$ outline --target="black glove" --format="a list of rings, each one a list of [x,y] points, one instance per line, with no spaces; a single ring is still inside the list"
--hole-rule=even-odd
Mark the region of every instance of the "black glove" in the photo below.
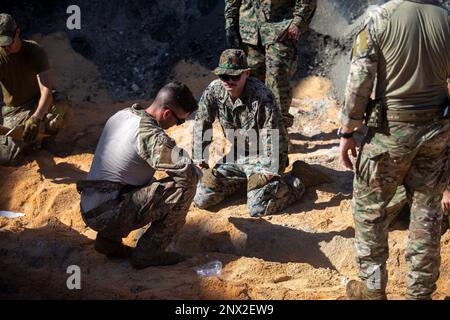
[[[23,133],[23,138],[26,143],[30,143],[34,141],[37,137],[39,132],[39,128],[41,120],[37,117],[35,116],[31,116],[25,123],[25,127]]]
[[[241,47],[241,38],[239,32],[239,28],[237,27],[230,27],[225,30],[226,36],[226,45],[228,49],[240,49]]]

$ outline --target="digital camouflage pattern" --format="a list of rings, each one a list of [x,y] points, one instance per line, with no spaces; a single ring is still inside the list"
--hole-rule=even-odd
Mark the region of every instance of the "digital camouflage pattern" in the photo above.
[[[213,71],[217,75],[239,75],[246,71],[250,70],[247,63],[247,59],[245,54],[243,50],[237,49],[226,49],[221,55],[219,61],[219,66]]]
[[[394,213],[401,209],[406,202],[411,206],[409,237],[406,252],[408,267],[406,298],[411,299],[430,299],[436,288],[440,264],[440,241],[442,217],[441,200],[443,191],[447,185],[449,174],[449,150],[450,128],[448,120],[437,117],[433,120],[410,122],[389,121],[384,128],[370,130],[362,146],[355,165],[355,172],[353,206],[355,225],[355,241],[357,262],[360,269],[359,275],[370,290],[384,292],[387,282],[386,261],[388,257],[388,227]],[[364,28],[357,37],[354,44],[350,70],[345,97],[345,103],[340,114],[341,124],[351,128],[357,128],[362,126],[364,114],[375,83],[380,83],[392,75],[379,72],[381,48],[387,36],[378,37],[387,27],[394,11],[407,1],[393,0],[372,12]],[[447,48],[440,48],[441,53],[446,52]],[[432,103],[429,108],[437,108]],[[384,100],[385,96],[376,96]],[[404,29],[411,29],[410,24]],[[398,61],[402,66],[405,61]],[[425,1],[414,1],[418,3]]]
[[[273,43],[287,28],[292,23],[296,25],[302,33],[306,32],[314,14],[316,7],[316,0],[225,0],[225,13],[226,28],[239,26],[242,41],[247,44],[254,45],[258,45],[261,39],[263,45]]]
[[[205,174],[198,186],[194,201],[196,206],[203,209],[208,209],[222,202],[223,200],[239,191],[245,192],[247,186],[247,206],[250,216],[255,217],[259,217],[274,214],[284,209],[301,198],[305,191],[305,187],[300,179],[289,174],[274,175],[270,175],[269,181],[263,186],[259,186],[252,190],[248,190],[248,184],[249,178],[255,175],[255,167],[251,165],[221,164],[216,166],[207,174],[211,176],[205,182]]]
[[[54,136],[67,126],[73,114],[73,111],[70,103],[65,94],[57,92],[53,92],[53,98],[54,104],[49,109],[43,120],[44,126],[44,133]],[[36,142],[27,145],[24,141],[15,140],[9,137],[3,136],[0,135],[0,165],[13,165],[17,163],[25,153],[39,147]],[[33,111],[37,104],[37,100],[33,102],[19,107],[13,107],[3,106],[1,109],[1,114],[0,123],[4,126],[10,128],[23,125],[28,118],[33,114]]]
[[[255,170],[262,172],[268,171],[274,173],[278,173],[283,172],[288,158],[288,154],[287,135],[283,128],[279,111],[274,102],[273,95],[264,84],[255,78],[249,77],[245,85],[242,95],[233,103],[231,97],[222,85],[219,79],[215,80],[206,88],[201,97],[199,103],[199,109],[196,115],[196,123],[194,133],[194,144],[202,143],[201,150],[205,150],[211,142],[209,139],[204,139],[206,132],[212,130],[212,125],[215,120],[218,119],[223,131],[232,130],[237,134],[239,129],[243,129],[244,133],[248,131],[256,132],[258,136],[258,143],[262,142],[265,147],[265,153],[261,151],[261,156],[266,155],[268,157],[262,157],[255,166]],[[276,172],[272,172],[272,153],[273,145],[272,138],[273,134],[278,134],[279,139],[277,140],[279,155],[279,165]],[[248,159],[244,157],[241,161],[249,163],[253,159]]]
[[[295,24],[302,33],[306,32],[316,9],[316,0],[226,0],[225,5],[225,12],[226,28],[238,26],[249,65],[252,69],[253,75],[266,84],[273,93],[282,114],[284,127],[292,126],[294,118],[289,112],[292,99],[292,89],[290,85],[290,80],[296,68],[296,50],[297,42],[289,39],[281,39],[291,24]]]
[[[300,179],[294,177],[281,175],[287,165],[287,141],[286,134],[282,127],[279,111],[274,102],[272,93],[257,79],[250,77],[247,81],[241,97],[234,103],[222,85],[220,80],[213,81],[207,88],[200,99],[194,134],[194,143],[202,142],[202,150],[206,149],[211,142],[204,138],[206,130],[211,130],[213,123],[217,118],[224,131],[228,129],[237,130],[241,129],[248,130],[255,130],[259,138],[263,129],[267,134],[262,134],[266,148],[266,154],[272,155],[273,137],[270,130],[277,130],[279,137],[279,166],[277,171],[273,171],[270,161],[262,160],[252,165],[250,158],[242,157],[239,163],[228,163],[218,164],[204,176],[199,184],[194,202],[198,207],[206,209],[219,203],[228,196],[235,193],[245,185],[249,177],[255,174],[269,175],[271,179],[266,185],[248,192],[248,208],[251,216],[260,216],[273,213],[283,209],[301,197],[304,192],[304,187]]]

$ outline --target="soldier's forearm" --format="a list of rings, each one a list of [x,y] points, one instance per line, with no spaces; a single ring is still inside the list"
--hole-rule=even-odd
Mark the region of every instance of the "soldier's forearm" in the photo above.
[[[297,0],[294,10],[294,19],[293,23],[299,28],[301,32],[305,32],[307,30],[310,23],[314,15],[316,8],[317,4],[316,0]]]
[[[236,27],[239,25],[239,12],[241,4],[241,0],[226,0],[225,3],[225,8],[224,12],[225,20],[225,28]]]
[[[49,108],[51,105],[53,100],[52,98],[52,94],[51,90],[47,89],[41,92],[41,96],[38,103],[37,107],[33,115],[37,117],[42,120],[47,112],[48,112]]]

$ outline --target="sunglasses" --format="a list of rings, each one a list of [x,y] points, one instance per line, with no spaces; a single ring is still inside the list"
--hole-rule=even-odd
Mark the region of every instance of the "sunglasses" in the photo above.
[[[238,75],[227,75],[223,74],[225,75],[219,75],[219,79],[223,81],[225,81],[225,82],[230,80],[235,82],[239,80],[240,79],[242,74]]]
[[[168,108],[171,112],[172,114],[175,118],[177,120],[176,123],[177,126],[182,125],[184,123],[185,123],[186,120],[184,119],[180,119],[175,113],[172,109]]]

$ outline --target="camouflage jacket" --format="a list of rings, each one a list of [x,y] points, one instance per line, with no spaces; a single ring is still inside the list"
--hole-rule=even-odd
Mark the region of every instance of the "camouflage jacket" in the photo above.
[[[273,44],[289,26],[292,22],[300,29],[302,33],[307,31],[309,25],[313,17],[316,7],[316,0],[225,0],[225,12],[226,28],[239,25],[242,42],[256,46],[260,35],[263,45]]]
[[[356,38],[353,45],[349,75],[345,92],[344,103],[339,115],[341,123],[351,129],[362,127],[367,106],[371,97],[382,100],[384,105],[391,109],[424,108],[439,105],[439,101],[446,98],[446,84],[445,79],[449,76],[450,60],[448,55],[444,54],[446,49],[442,45],[438,50],[434,47],[428,51],[434,50],[432,56],[427,52],[420,51],[420,46],[416,43],[410,48],[399,48],[400,39],[401,35],[395,35],[396,30],[391,25],[391,20],[397,11],[396,18],[400,15],[407,13],[411,6],[420,6],[424,4],[431,4],[441,9],[445,8],[436,1],[430,0],[392,0],[381,6],[375,6],[368,10],[366,20],[363,28]],[[399,59],[400,55],[395,55],[402,50],[407,51],[411,59]],[[403,29],[414,28],[408,24],[404,23]],[[437,34],[436,38],[444,38],[441,34]],[[449,43],[448,33],[445,41]],[[442,12],[438,17],[446,16]],[[419,61],[417,57],[426,57]],[[443,86],[436,86],[440,81]],[[432,74],[428,70],[436,70]],[[428,88],[424,83],[430,83]],[[427,42],[421,46],[427,46]],[[447,76],[441,76],[447,72]],[[408,34],[402,37],[407,38]]]
[[[250,144],[255,142],[264,149],[259,149],[261,155],[258,159],[257,166],[263,171],[273,172],[274,165],[274,161],[279,161],[276,171],[283,171],[287,158],[288,147],[286,134],[282,127],[281,115],[270,90],[261,82],[255,78],[248,77],[243,93],[234,103],[229,95],[222,85],[220,80],[214,80],[207,88],[204,92],[199,102],[199,109],[196,115],[196,120],[194,132],[194,144],[195,148],[200,148],[201,143],[202,154],[207,154],[206,149],[212,140],[205,138],[205,132],[212,129],[213,123],[217,118],[225,134],[229,131],[238,136],[241,132],[247,136],[251,137],[250,132],[256,136],[256,141],[250,141]],[[200,157],[194,156],[197,161]]]

